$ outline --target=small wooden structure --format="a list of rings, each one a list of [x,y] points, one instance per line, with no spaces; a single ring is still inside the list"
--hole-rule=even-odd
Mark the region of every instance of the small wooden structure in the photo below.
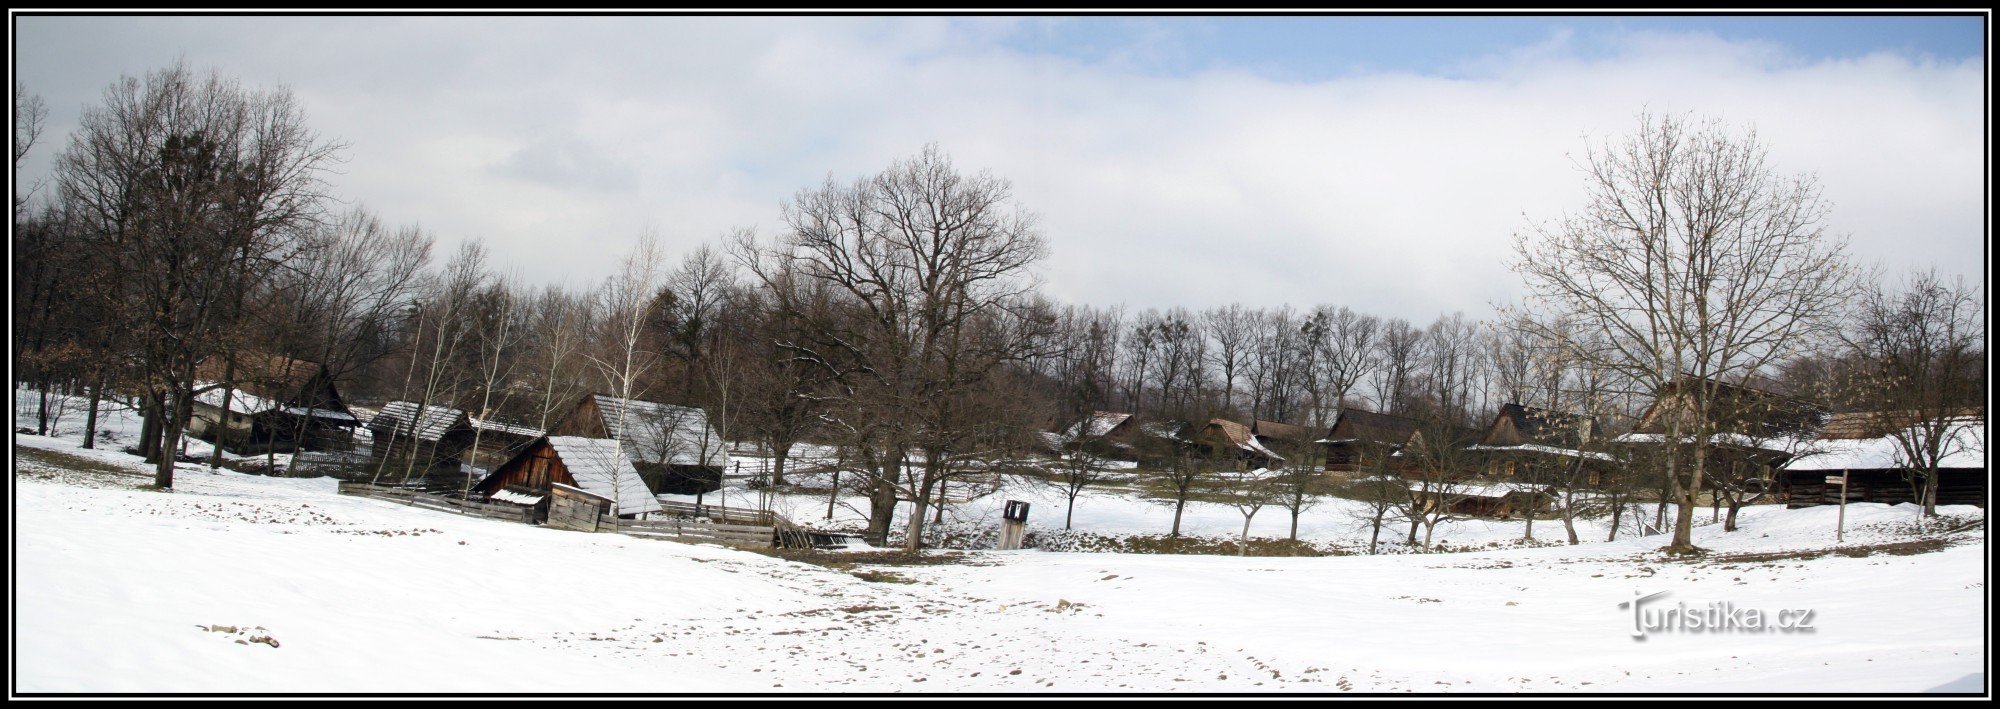
[[[404,461],[413,458],[419,470],[458,473],[464,454],[471,445],[474,433],[466,413],[458,409],[406,401],[394,401],[385,404],[368,425],[373,441],[371,462],[378,465],[391,461]]]
[[[219,444],[226,450],[240,454],[282,451],[345,449],[352,446],[353,432],[359,423],[342,398],[329,370],[321,363],[274,355],[259,355],[243,358],[232,365],[217,357],[206,360],[196,369],[196,393],[187,430],[193,436]]]
[[[701,409],[594,394],[585,397],[570,413],[549,429],[549,436],[617,438],[626,443],[626,453],[654,491],[661,493],[694,494],[720,489],[722,476],[730,461],[726,446]]]
[[[576,488],[615,502],[615,508],[608,508],[608,513],[623,517],[661,512],[660,504],[648,488],[619,441],[565,436],[547,436],[526,447],[473,486],[473,492],[488,495],[511,490],[532,495],[548,494],[558,486]],[[551,496],[549,514],[554,516],[556,500]]]

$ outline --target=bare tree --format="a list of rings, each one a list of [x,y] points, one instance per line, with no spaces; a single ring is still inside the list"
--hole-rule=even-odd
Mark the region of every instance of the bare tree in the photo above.
[[[157,485],[172,487],[174,450],[192,410],[195,366],[219,348],[218,337],[239,312],[240,294],[281,260],[271,255],[282,251],[319,215],[325,198],[320,174],[336,159],[341,145],[321,139],[305,125],[304,113],[288,90],[252,91],[219,76],[199,77],[183,64],[142,78],[125,77],[108,89],[101,105],[86,110],[68,148],[56,162],[57,195],[81,221],[106,268],[134,284],[117,313],[136,339],[144,374],[148,440],[141,445],[154,455]]]
[[[1696,553],[1691,537],[1696,499],[1704,483],[1711,436],[1717,432],[1712,404],[1721,381],[1749,375],[1790,356],[1813,334],[1832,328],[1841,303],[1853,291],[1844,242],[1825,234],[1826,207],[1811,176],[1784,177],[1774,172],[1754,132],[1737,134],[1718,122],[1642,115],[1637,135],[1591,147],[1583,166],[1589,195],[1584,212],[1533,226],[1517,236],[1514,269],[1525,277],[1528,310],[1569,315],[1581,333],[1594,335],[1578,348],[1583,356],[1659,393],[1684,375],[1696,383],[1666,425],[1668,440],[1690,440],[1692,464],[1682,468],[1670,453],[1671,492],[1679,508],[1669,552]]]
[[[1234,393],[1239,371],[1243,366],[1253,335],[1253,316],[1238,303],[1225,307],[1214,308],[1203,312],[1201,322],[1206,336],[1215,345],[1209,349],[1212,364],[1218,368],[1224,388],[1223,410],[1235,412]]]
[[[813,320],[814,342],[794,343],[795,351],[827,372],[833,432],[848,439],[869,469],[878,506],[871,510],[871,530],[885,536],[897,490],[913,502],[905,548],[920,548],[926,506],[944,480],[1004,451],[991,429],[975,416],[1001,368],[1034,359],[1033,343],[1046,340],[1034,330],[1052,328],[1053,322],[1027,317],[1038,283],[1030,270],[1047,249],[1031,218],[1013,203],[1010,184],[990,175],[962,176],[935,145],[881,173],[846,185],[831,182],[801,193],[785,205],[786,234],[750,266],[754,276],[794,312],[804,311],[785,289],[768,287],[785,269],[829,291],[838,304]]]
[[[655,235],[649,232],[641,235],[637,243],[622,261],[620,269],[601,286],[596,296],[601,317],[593,348],[584,353],[605,392],[627,403],[605,413],[608,425],[618,431],[613,457],[638,458],[637,451],[627,451],[624,439],[641,425],[630,403],[640,398],[647,375],[660,364],[661,352],[647,347],[647,324],[656,318],[664,274],[665,257]],[[614,487],[620,482],[614,476]]]
[[[1964,430],[1982,424],[1983,418],[1969,414],[1986,399],[1983,298],[1977,288],[1960,279],[1947,281],[1933,271],[1909,274],[1897,292],[1875,286],[1864,293],[1848,343],[1859,370],[1853,374],[1856,395],[1869,403],[1871,423],[1895,441],[1898,463],[1905,467],[1914,496],[1927,516],[1935,516],[1941,464],[1945,459],[1971,449],[1981,441]]]

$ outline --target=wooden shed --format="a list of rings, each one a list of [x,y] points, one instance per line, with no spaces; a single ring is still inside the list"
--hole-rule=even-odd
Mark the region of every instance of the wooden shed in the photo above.
[[[1684,376],[1661,388],[1642,416],[1634,432],[1618,437],[1618,442],[1637,448],[1691,443],[1692,439],[1669,441],[1672,417],[1688,413],[1697,387],[1705,387],[1710,394],[1717,420],[1717,432],[1709,438],[1709,475],[1730,477],[1729,484],[1752,486],[1774,484],[1776,470],[1800,451],[1802,442],[1812,437],[1827,421],[1830,414],[1815,405],[1763,388]]]
[[[473,492],[490,496],[506,492],[510,502],[528,502],[519,495],[537,496],[548,495],[552,485],[567,485],[587,491],[610,501],[620,516],[633,516],[660,512],[661,507],[621,443],[615,439],[565,436],[548,436],[535,440],[473,486]]]
[[[193,436],[220,444],[224,449],[241,455],[277,451],[345,449],[352,446],[353,433],[359,422],[343,400],[328,369],[321,363],[274,355],[261,355],[241,359],[232,365],[214,357],[197,367],[196,393],[187,430]]]
[[[370,459],[376,464],[414,458],[418,470],[458,472],[466,452],[473,443],[474,430],[466,413],[458,409],[406,401],[395,401],[385,404],[368,424],[374,442]]]
[[[594,394],[584,398],[571,412],[549,429],[549,435],[594,438],[617,438],[624,442],[626,453],[656,493],[695,494],[717,490],[730,459],[725,444],[702,409]]]

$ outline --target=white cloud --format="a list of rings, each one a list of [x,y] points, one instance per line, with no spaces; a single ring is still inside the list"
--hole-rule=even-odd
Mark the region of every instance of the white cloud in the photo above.
[[[1817,173],[1857,256],[1898,269],[1931,264],[1977,277],[1983,245],[1984,66],[1881,55],[1843,61],[1803,61],[1772,45],[1729,42],[1704,34],[1631,33],[1608,55],[1577,51],[1570,36],[1468,63],[1449,78],[1378,72],[1316,82],[1280,81],[1233,69],[1164,77],[1143,72],[1150,54],[1186,59],[1172,37],[1156,35],[1100,64],[1020,53],[998,43],[1009,31],[1039,32],[1039,21],[949,23],[924,19],[440,19],[225,22],[163,18],[147,23],[20,18],[20,78],[50,99],[56,148],[76,111],[120,73],[141,73],[181,56],[256,84],[283,80],[302,96],[320,130],[354,144],[340,188],[395,222],[420,222],[449,241],[478,235],[529,276],[582,284],[601,278],[648,225],[683,250],[739,225],[776,230],[779,203],[801,188],[878,170],[936,140],[967,170],[986,168],[1012,180],[1021,203],[1039,214],[1054,251],[1045,268],[1050,292],[1066,300],[1150,306],[1329,302],[1422,321],[1450,309],[1479,314],[1515,290],[1505,266],[1512,232],[1576,204],[1581,184],[1568,156],[1582,151],[1584,137],[1623,134],[1639,110],[1710,113],[1757,128],[1781,170]]]

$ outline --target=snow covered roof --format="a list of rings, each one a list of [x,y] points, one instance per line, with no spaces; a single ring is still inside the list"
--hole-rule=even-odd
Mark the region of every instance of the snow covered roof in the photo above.
[[[251,415],[267,412],[282,407],[281,403],[273,400],[251,394],[239,389],[228,389],[228,409],[231,413]],[[216,408],[222,408],[225,390],[215,381],[200,381],[195,384],[195,388],[212,387],[195,395],[195,401]]]
[[[1719,444],[1789,454],[1804,449],[1803,443],[1798,439],[1786,437],[1760,438],[1737,433],[1724,432],[1711,435],[1708,441],[1712,444]],[[1615,442],[1631,444],[1657,444],[1667,441],[1667,435],[1658,433],[1629,433],[1616,438]],[[1682,442],[1691,442],[1693,437],[1684,437]]]
[[[611,436],[624,439],[632,449],[629,454],[634,460],[650,464],[697,465],[725,468],[730,464],[727,449],[702,409],[600,395],[594,395],[606,428]]]
[[[513,425],[495,421],[489,419],[469,418],[470,424],[476,429],[531,438],[537,438],[545,434],[542,430],[529,427]]]
[[[464,411],[434,405],[422,407],[421,419],[414,426],[415,435],[419,440],[436,441],[456,427],[466,417]],[[389,429],[399,434],[408,435],[412,430],[412,420],[418,417],[419,404],[407,401],[394,401],[384,405],[369,424],[370,428]]]
[[[1469,450],[1496,451],[1519,451],[1562,456],[1571,457],[1579,457],[1610,462],[1615,462],[1616,458],[1606,453],[1598,452],[1582,452],[1577,450],[1534,444],[1519,444],[1499,446],[1479,445],[1468,446]]]
[[[502,489],[489,494],[489,499],[513,504],[526,505],[537,505],[544,497],[540,495],[528,495]]]
[[[1811,471],[1831,471],[1847,469],[1892,469],[1908,467],[1908,463],[1900,445],[1893,435],[1871,438],[1824,439],[1813,442],[1811,449],[1782,466],[1786,470]],[[1941,468],[1985,468],[1986,427],[1981,419],[1955,419],[1942,448],[1945,454],[1940,461]]]
[[[1092,438],[1101,437],[1131,418],[1132,414],[1102,411],[1095,411],[1089,419],[1071,426],[1062,433],[1065,437],[1072,439],[1083,437]]]
[[[325,419],[348,425],[358,424],[358,419],[350,413],[343,411],[324,409],[310,409],[302,407],[286,407],[282,409],[287,414]]]
[[[1539,493],[1546,492],[1548,486],[1543,486],[1520,483],[1494,482],[1496,483],[1450,483],[1443,485],[1441,491],[1448,495],[1470,497],[1500,498],[1510,494]],[[1423,481],[1410,481],[1409,485],[1412,490],[1419,490]],[[1433,491],[1440,491],[1436,487]]]
[[[635,514],[661,511],[660,505],[617,440],[563,436],[554,436],[547,439],[580,489],[614,500],[618,514]]]

